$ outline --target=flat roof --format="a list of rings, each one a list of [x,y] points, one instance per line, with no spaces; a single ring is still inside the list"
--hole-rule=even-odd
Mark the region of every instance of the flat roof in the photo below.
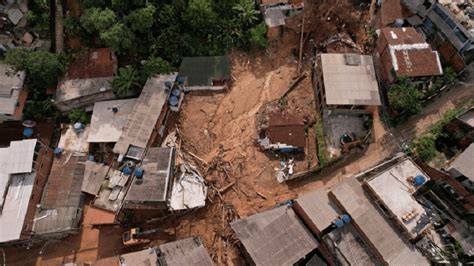
[[[317,190],[307,193],[306,193],[294,200],[302,209],[311,221],[312,221],[319,231],[321,231],[331,225],[334,220],[338,218],[338,216],[342,214],[338,209],[336,205],[330,200],[328,195],[326,191],[322,190]]]
[[[88,96],[99,94],[110,91],[112,91],[112,87],[111,83],[114,78],[112,77],[103,77],[99,78],[75,79],[65,80],[61,81],[57,88],[55,102],[63,102],[83,97]]]
[[[210,56],[206,57],[187,57],[183,58],[179,71],[179,76],[187,76],[187,86],[213,86],[213,81],[226,80],[230,78],[231,72],[231,63],[229,58],[225,56]]]
[[[114,100],[110,101],[96,102],[93,108],[93,112],[90,125],[90,131],[87,142],[92,143],[100,143],[117,142],[128,119],[128,117],[132,110],[137,100],[135,97],[134,99]]]
[[[459,116],[458,119],[467,125],[474,127],[474,108],[471,108],[471,109],[464,113]]]
[[[273,209],[253,215],[249,217],[235,221],[230,224],[237,236],[256,265],[293,265],[312,251],[318,247],[318,243],[298,218],[292,208],[287,206],[280,206]]]
[[[372,56],[353,54],[341,54],[335,53],[333,54],[321,54],[321,61],[323,78],[326,100],[326,104],[331,105],[381,105],[379,90],[374,68]]]
[[[101,187],[104,182],[108,172],[110,168],[110,166],[91,161],[85,161],[85,168],[84,177],[81,190],[86,193],[93,195],[98,195]]]
[[[374,206],[362,189],[361,185],[355,178],[351,178],[333,187],[329,194],[332,200],[334,200],[340,209],[351,216],[352,222],[362,236],[369,242],[380,259],[389,264],[408,265],[429,265],[428,260],[419,253],[413,245],[404,240],[401,236],[390,224],[376,206]]]
[[[2,211],[0,213],[0,242],[5,242],[20,239],[24,223],[35,181],[36,173],[29,173],[27,174],[19,174],[11,176],[11,182],[6,193],[6,197],[5,197]]]
[[[20,91],[23,87],[25,76],[25,72],[15,72],[12,67],[5,64],[0,63],[0,114],[14,114],[19,97]]]
[[[72,125],[69,125],[65,131],[61,133],[61,136],[59,141],[58,146],[66,151],[81,152],[88,152],[89,148],[89,143],[88,145],[87,140],[90,130],[90,126],[86,125],[82,132],[78,133],[75,132]]]
[[[426,181],[430,179],[414,162],[407,158],[403,161],[387,169],[370,179],[366,183],[370,189],[376,196],[393,214],[401,225],[407,231],[411,238],[415,238],[421,234],[424,230],[430,224],[429,220],[425,217],[427,214],[425,210],[412,195],[418,189],[407,178],[413,178],[420,175],[425,177]],[[413,219],[408,217],[413,215]]]
[[[143,266],[160,265],[156,248],[150,248],[152,247],[145,249],[120,255],[119,257],[120,265],[123,266]]]
[[[150,77],[147,81],[140,95],[129,116],[126,124],[119,139],[115,145],[113,151],[119,154],[125,155],[131,145],[141,148],[146,148],[163,108],[167,101],[168,94],[165,83],[166,81],[175,82],[177,75],[177,73],[166,75],[161,75]]]
[[[449,167],[449,170],[454,169],[461,174],[469,179],[474,182],[474,164],[473,166],[474,160],[473,161],[474,155],[474,144],[470,144],[470,146],[464,151],[454,159],[454,160]]]
[[[163,244],[159,246],[161,253],[160,258],[166,264],[164,265],[173,266],[193,265],[202,266],[213,266],[214,264],[207,250],[204,246],[201,241],[198,237],[192,237],[185,239],[176,241]]]
[[[125,202],[166,202],[168,198],[168,191],[169,191],[174,162],[174,148],[158,148],[154,147],[149,149],[143,160],[141,167],[144,171],[143,177],[140,179],[134,178],[132,182],[125,198]]]
[[[121,172],[117,170],[115,170],[108,173],[108,180],[109,178],[108,186],[101,189],[93,204],[95,207],[113,212],[116,212],[121,206],[126,193],[126,189],[125,186],[129,179],[129,175],[126,175]]]

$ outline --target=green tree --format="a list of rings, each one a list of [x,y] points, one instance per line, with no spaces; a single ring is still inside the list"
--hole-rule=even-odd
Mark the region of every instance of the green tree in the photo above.
[[[172,68],[170,64],[166,61],[159,57],[150,56],[146,61],[143,66],[143,71],[144,77],[145,79],[152,75],[157,74],[166,74],[171,72]]]
[[[140,76],[137,70],[132,67],[125,67],[119,69],[119,73],[117,77],[112,81],[112,87],[115,94],[119,97],[129,97],[135,95],[139,91],[141,87],[140,80]]]
[[[258,21],[260,12],[255,9],[255,5],[253,0],[240,0],[238,4],[235,5],[232,9],[237,12],[239,20],[241,21],[242,25],[246,26],[246,27],[251,25],[257,21]]]
[[[106,45],[110,47],[118,53],[122,53],[132,48],[135,37],[128,27],[122,23],[117,23],[104,32],[100,33],[100,38]]]
[[[28,101],[25,107],[25,109],[23,113],[23,117],[26,119],[37,120],[41,120],[47,118],[53,118],[55,119],[59,117],[59,113],[55,107],[54,105],[54,101],[50,98],[43,100],[32,101]]]
[[[249,34],[250,35],[249,39],[250,47],[252,48],[261,49],[265,49],[267,46],[267,37],[266,39],[267,28],[266,24],[263,22],[250,29]]]
[[[436,146],[435,143],[436,137],[435,135],[430,133],[422,137],[416,141],[414,143],[412,147],[412,151],[424,161],[428,161],[432,159],[436,156],[437,152]]]
[[[108,8],[103,9],[94,7],[87,9],[80,19],[81,24],[86,31],[90,33],[94,33],[97,32],[101,33],[109,29],[114,25],[115,25],[117,21],[117,17],[114,11]]]
[[[390,104],[397,112],[397,113],[402,114],[406,117],[417,114],[421,111],[421,100],[422,94],[409,80],[405,78],[401,78],[396,81],[389,89],[388,96]]]
[[[190,27],[190,31],[204,36],[210,33],[212,33],[214,28],[216,24],[218,15],[214,11],[210,0],[190,0],[187,8],[184,14],[184,20]]]
[[[144,33],[148,31],[153,25],[154,21],[154,16],[156,9],[152,4],[147,4],[145,7],[133,10],[126,18],[126,20],[129,24],[130,25],[130,29],[133,31]]]
[[[242,44],[242,39],[244,35],[240,24],[236,20],[230,19],[222,19],[217,27],[217,31],[216,40],[220,46],[226,50],[235,46]]]
[[[89,118],[84,108],[75,108],[69,112],[68,117],[71,123],[73,124],[79,122],[83,124],[87,124],[89,122]]]

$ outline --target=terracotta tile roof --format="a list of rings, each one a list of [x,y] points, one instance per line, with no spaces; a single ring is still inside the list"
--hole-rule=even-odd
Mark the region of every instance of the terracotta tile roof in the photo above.
[[[115,56],[112,51],[108,48],[99,48],[95,49],[91,49],[87,51],[79,53],[78,57],[69,65],[67,76],[68,79],[85,79],[90,78],[109,77],[113,76],[116,72],[117,68],[117,60]]]
[[[384,0],[382,3],[380,13],[382,27],[387,26],[391,24],[397,19],[402,19],[410,16],[411,12],[405,7],[401,4],[401,0]]]
[[[424,37],[419,33],[412,27],[396,28],[386,27],[382,29],[382,33],[381,33],[386,39],[388,44],[391,45],[412,44],[421,43],[426,43]]]

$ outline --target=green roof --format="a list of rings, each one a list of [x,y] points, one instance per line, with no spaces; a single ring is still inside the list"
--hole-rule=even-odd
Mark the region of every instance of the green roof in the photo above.
[[[186,76],[188,86],[212,86],[212,80],[225,80],[230,78],[231,70],[230,71],[231,65],[229,58],[225,56],[216,56],[212,57],[189,57],[183,58],[179,71],[179,76]]]

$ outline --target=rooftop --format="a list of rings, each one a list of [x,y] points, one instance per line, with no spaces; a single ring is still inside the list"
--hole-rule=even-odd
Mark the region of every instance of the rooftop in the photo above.
[[[425,210],[412,195],[416,191],[418,187],[413,184],[409,179],[413,179],[417,176],[423,176],[426,180],[430,178],[417,166],[409,158],[387,169],[381,173],[375,176],[366,182],[368,187],[390,212],[395,216],[399,223],[408,233],[412,239],[418,237],[430,223]]]
[[[179,70],[179,76],[187,76],[187,86],[214,86],[213,81],[220,81],[229,79],[231,74],[231,63],[229,58],[225,56],[215,56],[211,57],[184,57]]]
[[[249,217],[232,222],[231,226],[240,240],[253,261],[257,265],[293,265],[312,251],[318,247],[318,243],[297,217],[294,211],[287,206],[281,206],[264,212],[253,215]]]
[[[395,71],[397,76],[406,76],[410,77],[425,76],[441,75],[443,71],[439,57],[438,52],[432,50],[430,45],[425,41],[423,36],[410,26],[405,28],[383,28],[381,34],[387,42],[390,53],[391,63]]]
[[[278,143],[285,144],[297,147],[306,147],[306,138],[305,133],[304,122],[302,118],[294,115],[287,114],[285,115],[275,114],[269,117],[269,125],[267,131],[267,135],[271,143]]]
[[[98,102],[94,104],[93,112],[91,120],[90,131],[87,142],[92,143],[98,143],[117,142],[120,137],[123,128],[127,122],[129,114],[130,114],[137,100],[138,99],[127,99],[123,100],[117,100]]]
[[[373,60],[371,56],[354,54],[321,54],[321,61],[326,99],[326,104],[331,105],[381,105],[378,86],[373,65]]]
[[[93,195],[98,195],[101,187],[104,182],[108,172],[111,166],[109,166],[91,161],[87,160],[85,164],[85,169],[84,178],[82,184],[82,192],[84,192]]]
[[[7,65],[0,63],[0,114],[8,114],[13,115],[15,111],[16,105],[19,99],[20,91],[23,87],[23,82],[25,78],[25,72],[20,72],[16,73],[12,68]]]
[[[121,135],[114,147],[114,152],[120,154],[125,155],[131,145],[140,148],[146,148],[163,108],[166,104],[168,93],[166,89],[165,81],[169,81],[174,82],[178,74],[174,73],[167,75],[160,75],[149,78],[144,87],[128,118],[126,125],[124,127]]]
[[[174,148],[149,148],[147,153],[144,158],[141,167],[144,171],[143,177],[139,179],[135,176],[125,198],[125,202],[130,203],[137,203],[146,202],[150,203],[157,202],[167,202],[170,186],[174,164]]]
[[[69,68],[67,74],[68,79],[83,79],[105,77],[111,77],[115,75],[117,71],[117,59],[113,52],[108,48],[97,48],[85,51],[81,51],[75,59],[69,64]]]
[[[407,17],[411,14],[407,8],[401,4],[401,0],[384,0],[381,2],[380,13],[380,26],[382,27],[390,25],[396,21],[398,19],[403,19]]]
[[[208,252],[198,237],[194,237],[163,244],[159,246],[161,253],[160,258],[166,265],[171,266],[193,265],[200,266],[210,266],[214,265],[214,264],[208,253]]]
[[[464,151],[454,159],[449,168],[450,172],[454,170],[474,182],[474,168],[473,164],[474,152],[474,144],[470,144],[470,146]]]
[[[371,202],[365,194],[360,184],[354,177],[339,184],[330,191],[330,196],[341,210],[350,215],[352,219],[352,223],[358,230],[364,240],[369,242],[380,259],[389,264],[410,265],[429,265],[428,260],[418,252],[413,245],[405,241],[395,230],[389,223],[383,215]]]
[[[111,83],[114,77],[103,77],[101,78],[75,79],[72,79],[61,81],[58,87],[56,94],[56,102],[63,102],[79,98],[103,93],[108,91],[112,91]]]
[[[334,220],[340,215],[342,214],[334,203],[330,200],[326,191],[322,190],[317,190],[304,194],[296,199],[295,198],[295,203],[302,208],[304,212],[313,223],[316,228],[320,231],[322,231],[331,225]]]
[[[471,126],[469,127],[474,127],[474,108],[471,108],[466,112],[457,117],[459,118],[458,119],[467,125]]]
[[[123,254],[119,256],[120,265],[123,266],[143,266],[160,265],[156,248],[148,248],[146,249],[134,252]]]
[[[115,212],[121,207],[126,191],[125,186],[128,181],[130,176],[126,175],[119,171],[116,170],[108,173],[108,186],[104,187],[99,191],[98,195],[95,199],[93,205],[98,208],[113,212]]]

